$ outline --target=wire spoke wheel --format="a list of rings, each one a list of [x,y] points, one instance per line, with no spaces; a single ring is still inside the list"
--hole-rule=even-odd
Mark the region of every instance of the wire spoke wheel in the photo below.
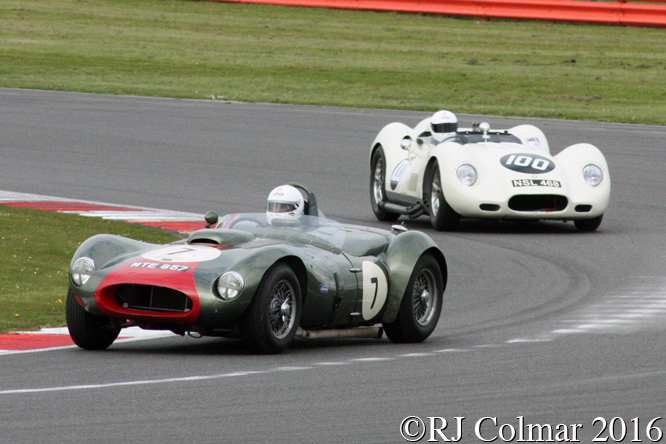
[[[413,297],[412,304],[415,320],[419,325],[424,326],[428,325],[436,311],[437,300],[434,294],[437,290],[434,277],[430,269],[423,269],[416,278],[413,290]]]
[[[383,208],[388,199],[385,191],[386,181],[386,160],[381,146],[377,148],[372,156],[370,174],[370,192],[371,206],[374,213],[378,220],[383,221],[395,221],[400,217],[400,213],[394,213],[387,211]]]
[[[271,295],[269,311],[269,322],[272,333],[278,339],[282,339],[286,337],[293,327],[295,321],[296,307],[296,299],[293,287],[288,281],[282,280],[274,287]]]
[[[438,169],[436,169],[433,175],[432,183],[431,196],[430,195],[432,214],[436,215],[439,214],[440,209],[442,192],[440,174]]]
[[[240,335],[242,340],[252,352],[264,354],[273,354],[282,352],[291,344],[300,323],[302,298],[300,283],[294,271],[289,265],[279,262],[269,269],[263,277],[250,305],[239,322]]]
[[[435,329],[439,320],[443,304],[443,295],[446,284],[446,265],[443,259],[441,265],[431,253],[424,253],[415,265],[401,302],[396,319],[392,322],[383,324],[385,332],[392,342],[403,343],[415,343],[424,341]]]
[[[383,186],[384,188],[384,160],[380,157],[376,163],[374,174],[373,189],[373,193],[376,205],[378,205],[384,201]]]
[[[442,184],[441,171],[438,164],[435,164],[430,172],[431,176],[429,183],[429,195],[427,201],[429,204],[430,217],[432,226],[438,231],[454,229],[458,222],[460,217],[447,202]]]

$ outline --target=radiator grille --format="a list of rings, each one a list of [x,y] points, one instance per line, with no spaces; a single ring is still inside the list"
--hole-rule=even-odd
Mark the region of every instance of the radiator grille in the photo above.
[[[122,284],[116,286],[116,300],[119,306],[128,309],[151,312],[162,312],[185,313],[189,312],[193,308],[192,300],[184,293],[168,288],[155,286],[132,284]]]

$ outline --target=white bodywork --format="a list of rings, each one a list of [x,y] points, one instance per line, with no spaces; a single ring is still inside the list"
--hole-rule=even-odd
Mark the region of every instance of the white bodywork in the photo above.
[[[430,134],[430,118],[426,118],[413,129],[401,123],[391,123],[383,128],[373,142],[370,154],[371,163],[375,150],[382,148],[386,165],[383,188],[386,202],[412,208],[421,205],[429,212],[427,191],[433,166],[439,164],[442,191],[446,201],[458,215],[469,218],[574,220],[589,219],[601,216],[608,207],[611,187],[608,165],[601,151],[591,144],[583,143],[570,146],[555,156],[551,156],[548,142],[542,131],[531,125],[520,125],[504,131],[461,129],[449,136],[459,135],[459,139],[466,134],[485,141],[475,143],[437,142]],[[473,185],[463,185],[457,176],[457,169],[464,164],[472,165],[478,174]],[[603,174],[601,182],[595,186],[588,185],[583,175],[584,168],[590,164],[598,166]],[[539,205],[541,195],[544,202],[551,200],[559,202],[554,208],[531,208]],[[492,142],[493,136],[503,132],[505,140],[515,136],[514,142]]]

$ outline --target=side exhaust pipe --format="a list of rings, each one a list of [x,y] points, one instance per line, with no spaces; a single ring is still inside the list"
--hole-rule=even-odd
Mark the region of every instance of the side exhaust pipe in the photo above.
[[[377,339],[381,339],[383,335],[383,327],[363,327],[344,329],[320,330],[305,330],[299,327],[297,331],[296,336],[303,339],[321,339],[344,338],[354,338]]]
[[[424,214],[425,214],[426,210],[420,202],[412,206],[408,207],[388,202],[383,202],[378,206],[383,210],[389,211],[393,213],[397,213],[406,215],[413,219],[417,218]]]

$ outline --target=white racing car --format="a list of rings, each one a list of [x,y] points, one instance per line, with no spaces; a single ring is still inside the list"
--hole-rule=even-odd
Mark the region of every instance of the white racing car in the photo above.
[[[390,123],[381,130],[372,144],[370,152],[370,192],[372,209],[378,219],[384,221],[396,221],[402,214],[414,218],[427,214],[436,230],[452,230],[461,218],[520,220],[572,220],[579,231],[593,231],[598,228],[609,202],[611,185],[607,162],[599,149],[590,144],[582,143],[569,146],[555,156],[551,156],[548,142],[542,131],[531,125],[521,125],[505,130],[492,130],[488,123],[473,124],[472,128],[458,128],[457,116],[447,111],[440,111],[411,128],[401,123]]]

